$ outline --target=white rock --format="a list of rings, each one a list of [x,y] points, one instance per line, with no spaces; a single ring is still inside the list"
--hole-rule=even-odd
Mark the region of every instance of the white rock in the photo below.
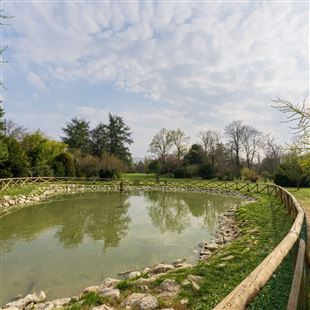
[[[194,281],[198,283],[202,281],[203,279],[203,277],[199,276],[192,275],[188,275],[188,280],[190,281]]]
[[[165,279],[160,286],[163,291],[172,292],[178,292],[180,290],[180,286],[178,282],[176,280],[172,279]]]
[[[141,276],[141,272],[137,271],[134,271],[130,272],[127,276],[127,278],[132,279],[136,278]]]
[[[188,279],[184,279],[186,280],[183,280],[181,284],[184,286],[190,285],[191,283]]]
[[[200,255],[211,255],[211,251],[209,250],[201,250],[200,253]]]
[[[181,301],[180,299],[180,304],[183,305],[187,305],[189,303],[188,299],[182,299]]]
[[[104,288],[99,291],[99,294],[105,297],[107,297],[111,299],[115,299],[116,300],[120,298],[120,293],[119,289],[109,288]]]
[[[100,284],[100,288],[108,287],[110,288],[114,288],[120,281],[121,280],[111,278],[107,278]]]
[[[128,307],[126,306],[135,307],[140,310],[155,309],[158,307],[158,299],[153,296],[148,294],[138,293],[134,293],[130,295],[123,301],[122,305],[126,307]]]
[[[28,304],[25,308],[25,310],[31,310],[33,308],[34,304],[34,302],[32,302]]]
[[[147,268],[144,268],[143,273],[147,274],[148,273],[149,273],[151,269],[149,267],[145,267]]]
[[[90,287],[86,287],[83,291],[84,294],[91,292],[93,292],[97,293],[99,290],[99,286],[88,286]]]
[[[45,293],[42,291],[38,294],[29,294],[27,295],[23,298],[16,301],[11,302],[6,304],[6,307],[13,307],[24,308],[29,304],[33,302],[34,303],[36,303],[44,301],[46,297]]]
[[[136,280],[135,279],[135,283],[141,284],[142,285],[146,285],[151,283],[155,281],[156,279],[157,281],[157,277],[155,276],[153,276],[149,278],[140,278]]]
[[[154,274],[163,273],[167,272],[175,268],[174,267],[173,265],[163,264],[157,264],[156,266],[152,268],[150,272]]]
[[[192,268],[192,265],[188,263],[181,263],[183,264],[176,265],[175,268],[181,269]]]
[[[33,307],[34,309],[39,310],[51,310],[55,307],[54,306],[51,302],[46,302],[48,303],[43,303],[35,304]]]
[[[220,246],[217,244],[213,242],[214,243],[207,244],[205,245],[205,249],[208,250],[213,251],[219,248]]]
[[[108,306],[104,304],[102,305],[91,308],[93,310],[114,310],[115,308]]]
[[[56,299],[49,302],[53,304],[53,308],[60,308],[68,304],[71,300],[71,298],[59,298],[61,299]]]

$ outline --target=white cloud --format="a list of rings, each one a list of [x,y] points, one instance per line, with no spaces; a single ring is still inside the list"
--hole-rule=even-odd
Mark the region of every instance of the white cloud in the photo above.
[[[27,75],[27,80],[31,83],[36,87],[43,90],[47,89],[47,88],[43,79],[37,74],[33,72],[29,72]]]
[[[30,72],[26,78],[42,90],[46,87],[44,81],[57,80],[67,83],[78,80],[97,83],[106,82],[114,84],[122,91],[142,94],[147,98],[167,104],[163,111],[145,110],[142,118],[137,110],[126,116],[138,119],[135,126],[140,130],[146,124],[152,123],[153,130],[168,122],[171,126],[188,127],[192,131],[203,125],[200,117],[205,116],[208,126],[220,126],[235,118],[244,119],[258,126],[273,126],[269,99],[277,96],[292,100],[301,100],[308,91],[309,77],[309,52],[307,48],[309,37],[309,3],[247,2],[238,3],[195,2],[136,2],[43,3],[4,3],[6,11],[15,16],[12,26],[14,30],[14,40],[10,40],[14,61],[26,70],[39,69]],[[98,115],[85,107],[78,112],[95,119]],[[44,80],[36,72],[44,72]]]

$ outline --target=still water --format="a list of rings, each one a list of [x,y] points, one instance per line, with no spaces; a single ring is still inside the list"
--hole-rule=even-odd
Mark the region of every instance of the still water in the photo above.
[[[98,284],[106,277],[116,277],[118,272],[144,268],[158,262],[170,263],[177,258],[186,258],[187,262],[194,263],[198,257],[194,250],[201,241],[212,238],[217,225],[217,217],[224,213],[229,207],[240,203],[241,199],[217,194],[185,192],[152,192],[135,191],[128,193],[88,193],[64,196],[19,210],[0,219],[1,263],[0,306],[19,294],[24,295],[34,291],[44,290],[47,294],[48,299],[71,296],[77,294],[85,287]]]

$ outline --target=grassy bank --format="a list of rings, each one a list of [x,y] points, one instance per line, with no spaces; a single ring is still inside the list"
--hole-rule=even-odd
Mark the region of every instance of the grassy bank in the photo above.
[[[41,184],[26,184],[22,186],[16,186],[10,187],[0,192],[0,198],[4,196],[10,196],[25,195],[29,195],[39,187],[43,185]]]
[[[158,287],[166,278],[175,279],[181,284],[190,274],[202,277],[199,290],[195,290],[191,285],[183,285],[181,292],[174,300],[161,298],[159,303],[162,308],[171,306],[177,309],[183,309],[179,302],[182,299],[189,299],[188,309],[211,309],[218,303],[237,285],[264,259],[287,233],[292,223],[280,203],[276,198],[265,195],[260,195],[261,199],[257,202],[244,205],[237,212],[237,219],[241,228],[241,236],[230,244],[219,250],[206,262],[200,262],[192,269],[177,270],[169,273],[152,283],[149,287],[148,293],[155,294]],[[289,293],[289,287],[280,281],[274,283],[266,289],[262,298],[258,299],[251,305],[251,309],[285,309],[285,307]],[[99,295],[93,293],[90,295],[85,296],[84,300],[80,301],[69,306],[69,308],[76,309],[88,309],[92,306],[105,302]],[[131,280],[123,280],[118,286],[122,293],[122,298],[133,292],[140,292],[141,289]],[[291,282],[291,270],[284,269],[277,272],[277,278],[284,280],[286,284]],[[118,308],[119,303],[113,305]]]

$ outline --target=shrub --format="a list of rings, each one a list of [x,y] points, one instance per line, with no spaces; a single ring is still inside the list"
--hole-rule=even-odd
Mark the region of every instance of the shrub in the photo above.
[[[199,165],[189,165],[187,166],[186,167],[186,176],[190,178],[195,177],[199,176],[198,175],[198,173]]]
[[[90,155],[85,155],[87,156],[82,156],[76,159],[76,162],[77,168],[79,172],[79,176],[88,177],[97,177],[99,176],[100,164],[100,160],[98,157]]]
[[[295,187],[297,186],[297,182],[296,181],[289,178],[283,171],[279,170],[278,170],[275,175],[274,180],[275,184],[285,187]]]
[[[113,155],[105,155],[101,158],[100,163],[100,169],[99,176],[103,178],[111,178],[117,176],[122,172],[125,171],[125,165],[123,161],[117,157]]]
[[[28,158],[25,152],[18,141],[16,139],[8,137],[9,138],[5,138],[4,143],[6,144],[7,148],[8,155],[5,161],[2,162],[0,168],[0,177],[20,177],[29,175],[29,163]]]
[[[241,170],[241,174],[244,179],[248,181],[255,182],[259,179],[259,177],[255,171],[248,168],[244,168]]]
[[[109,179],[113,178],[116,174],[116,171],[113,169],[100,169],[99,173],[99,177],[103,179]]]
[[[63,176],[70,177],[75,176],[75,169],[74,158],[72,154],[68,152],[63,152],[54,158],[53,165],[52,165],[55,176]]]
[[[267,182],[267,181],[272,179],[272,175],[267,171],[265,170],[261,172],[261,176],[263,177],[265,182]]]
[[[148,172],[158,174],[159,172],[159,164],[158,160],[151,160],[149,163],[147,168]]]
[[[214,170],[211,165],[212,164],[206,163],[201,165],[200,164],[198,171],[198,175],[204,179],[210,179],[214,177]]]
[[[174,178],[186,178],[187,174],[186,176],[186,170],[185,168],[180,166],[181,167],[177,167],[174,172]]]

